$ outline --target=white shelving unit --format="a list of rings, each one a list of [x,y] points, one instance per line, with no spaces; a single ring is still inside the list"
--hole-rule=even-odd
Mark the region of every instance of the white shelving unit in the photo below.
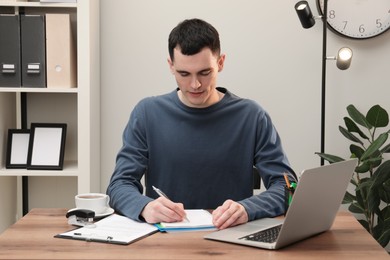
[[[61,176],[77,178],[77,193],[98,192],[100,188],[100,72],[99,19],[99,1],[93,0],[78,0],[77,3],[46,3],[22,1],[0,1],[0,13],[30,14],[59,13],[70,13],[73,33],[77,42],[77,88],[19,88],[0,87],[0,188],[3,177],[36,176],[52,177]],[[43,123],[47,122],[58,123],[67,123],[68,127],[66,140],[64,168],[60,171],[48,170],[6,169],[5,163],[8,129],[16,129],[21,127],[21,121],[23,117],[27,118],[28,128],[32,122]],[[22,95],[26,96],[26,107],[27,115],[22,115],[23,111],[21,109]]]

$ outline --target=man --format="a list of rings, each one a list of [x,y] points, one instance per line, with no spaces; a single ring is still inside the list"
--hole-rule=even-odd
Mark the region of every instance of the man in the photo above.
[[[133,219],[150,223],[182,221],[185,217],[184,208],[191,209],[200,208],[213,210],[213,222],[217,228],[222,229],[259,218],[279,215],[284,213],[284,191],[285,181],[282,173],[288,173],[290,180],[295,180],[295,175],[282,148],[279,136],[268,115],[258,104],[251,100],[239,98],[224,88],[217,87],[217,78],[224,65],[225,55],[221,53],[219,35],[215,28],[204,20],[193,19],[183,21],[172,30],[169,36],[169,67],[176,80],[178,88],[168,94],[146,98],[137,104],[132,113],[123,134],[123,145],[117,156],[116,166],[106,193],[110,195],[110,204],[118,212]],[[267,190],[259,195],[253,195],[253,165],[258,169]],[[169,198],[161,197],[153,190],[152,186],[160,188]],[[140,181],[145,174],[146,195],[142,195],[143,187]]]

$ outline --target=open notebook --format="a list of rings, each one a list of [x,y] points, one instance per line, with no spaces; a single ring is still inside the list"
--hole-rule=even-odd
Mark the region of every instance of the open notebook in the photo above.
[[[208,211],[201,209],[193,209],[189,210],[185,210],[187,217],[188,221],[176,222],[171,223],[163,222],[155,225],[160,231],[171,232],[187,231],[208,230],[214,230],[216,229],[212,222],[212,215]]]

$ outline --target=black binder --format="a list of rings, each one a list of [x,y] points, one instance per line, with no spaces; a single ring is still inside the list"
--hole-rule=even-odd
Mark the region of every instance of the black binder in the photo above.
[[[0,17],[0,87],[21,87],[20,56],[20,38],[19,19],[19,15],[9,15],[1,14]]]
[[[21,38],[22,72],[22,87],[46,87],[46,57],[45,52],[46,48],[45,43],[45,15],[21,15],[20,18]]]

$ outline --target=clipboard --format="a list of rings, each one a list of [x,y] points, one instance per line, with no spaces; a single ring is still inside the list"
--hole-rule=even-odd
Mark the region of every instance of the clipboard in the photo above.
[[[58,238],[62,238],[67,239],[80,240],[90,242],[94,242],[107,243],[121,245],[127,245],[150,235],[158,231],[158,228],[151,224],[138,222],[117,214],[114,214],[94,223],[94,227],[84,227],[78,228],[62,233],[58,234],[53,237]]]
[[[74,236],[60,234],[53,236],[56,238],[62,238],[66,239],[79,240],[88,242],[92,242],[109,243],[120,245],[127,245],[131,243],[137,241],[135,240],[130,241],[128,240],[117,240],[110,236],[105,237],[107,238],[102,237],[102,238],[85,235],[84,235],[80,233],[74,233],[77,234],[81,234],[79,235],[72,235]],[[141,237],[138,239],[136,240],[142,239],[142,237]]]

